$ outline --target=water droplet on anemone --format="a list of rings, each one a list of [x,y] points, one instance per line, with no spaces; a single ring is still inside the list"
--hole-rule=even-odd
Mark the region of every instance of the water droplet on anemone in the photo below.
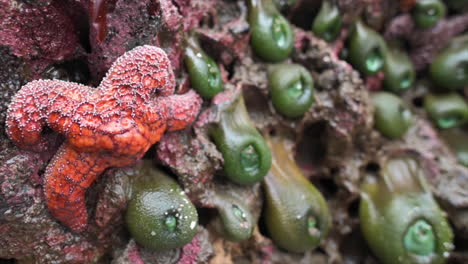
[[[192,221],[190,225],[190,229],[192,229],[193,230],[196,226],[196,221]]]

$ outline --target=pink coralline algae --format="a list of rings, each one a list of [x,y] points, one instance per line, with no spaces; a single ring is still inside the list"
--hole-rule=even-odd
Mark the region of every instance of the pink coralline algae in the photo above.
[[[76,35],[76,29],[72,20],[67,14],[66,9],[66,4],[61,3],[61,1],[55,1],[49,5],[30,6],[25,4],[18,4],[17,1],[0,1],[0,45],[9,46],[15,55],[27,59],[37,58],[40,54],[40,58],[56,61],[66,59],[72,56],[79,48],[78,38]]]
[[[140,46],[126,53],[113,64],[99,87],[95,89],[75,83],[53,80],[41,80],[28,83],[17,93],[9,107],[7,118],[7,134],[16,145],[25,149],[38,150],[44,149],[46,142],[41,133],[45,125],[67,138],[47,167],[44,177],[44,189],[48,207],[52,215],[75,232],[83,231],[87,226],[88,219],[85,197],[86,190],[106,168],[127,166],[141,158],[149,148],[159,140],[165,131],[171,131],[183,129],[195,120],[201,106],[201,99],[194,91],[181,95],[174,94],[175,80],[170,63],[165,52],[159,48],[151,46]]]

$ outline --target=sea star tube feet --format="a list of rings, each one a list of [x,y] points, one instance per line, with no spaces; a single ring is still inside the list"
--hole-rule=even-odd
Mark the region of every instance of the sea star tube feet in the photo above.
[[[175,81],[170,62],[165,52],[159,48],[151,46],[140,46],[126,53],[114,63],[97,89],[74,83],[54,80],[40,80],[31,82],[22,87],[10,104],[7,116],[7,133],[11,140],[24,149],[37,150],[39,145],[47,144],[41,134],[46,125],[67,138],[48,166],[44,175],[45,185],[44,189],[48,207],[52,215],[75,232],[83,231],[87,225],[87,216],[85,197],[86,190],[106,168],[130,165],[145,154],[149,147],[158,141],[166,130],[171,131],[183,129],[193,122],[201,108],[201,98],[193,91],[180,95],[174,94]]]

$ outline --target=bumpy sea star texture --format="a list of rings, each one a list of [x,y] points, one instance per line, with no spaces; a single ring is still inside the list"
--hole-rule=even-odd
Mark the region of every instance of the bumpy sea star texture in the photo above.
[[[142,157],[149,147],[158,141],[164,132],[183,129],[195,119],[200,107],[201,100],[193,91],[183,95],[173,95],[175,86],[174,76],[167,56],[161,49],[150,46],[142,46],[128,52],[118,59],[111,68],[99,87],[95,89],[77,84],[60,81],[36,81],[26,84],[17,94],[10,105],[6,123],[8,136],[20,147],[37,149],[44,145],[41,133],[45,125],[66,136],[66,140],[46,169],[45,176],[45,193],[48,206],[52,214],[74,231],[83,231],[87,224],[87,213],[85,201],[85,191],[106,168],[129,165]]]

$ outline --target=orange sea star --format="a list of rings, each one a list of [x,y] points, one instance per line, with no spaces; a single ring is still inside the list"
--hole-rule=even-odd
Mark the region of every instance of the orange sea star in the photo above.
[[[106,168],[126,166],[141,158],[150,147],[160,139],[164,132],[182,129],[194,121],[201,107],[201,99],[194,91],[181,95],[174,95],[175,80],[170,63],[164,51],[159,48],[151,46],[140,46],[126,53],[114,63],[97,89],[74,83],[54,80],[40,80],[31,82],[22,87],[10,104],[7,117],[7,134],[20,148],[35,149],[46,142],[41,133],[46,125],[67,138],[47,167],[44,177],[44,188],[46,201],[51,214],[75,232],[83,231],[86,227],[88,218],[85,200],[85,191]]]

